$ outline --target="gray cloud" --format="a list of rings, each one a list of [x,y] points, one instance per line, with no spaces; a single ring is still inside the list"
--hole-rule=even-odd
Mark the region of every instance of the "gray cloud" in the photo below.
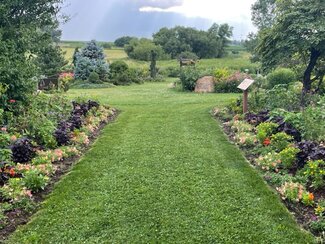
[[[132,0],[140,7],[150,7],[166,9],[172,7],[176,6],[180,6],[183,4],[184,0]]]
[[[193,27],[200,29],[208,29],[214,20],[203,18],[189,18],[183,15],[176,13],[146,12],[139,12],[140,4],[152,4],[152,1],[146,0],[94,0],[90,6],[87,1],[73,0],[67,0],[70,4],[62,11],[72,17],[70,21],[62,26],[64,40],[88,40],[95,39],[105,41],[113,41],[117,38],[124,35],[128,35],[140,37],[150,37],[162,27],[173,27],[177,25],[181,25]],[[252,31],[252,27],[245,22],[234,20],[232,21],[227,21],[230,25],[234,26],[234,39],[241,39],[245,37],[249,31]],[[159,7],[167,7],[166,2],[175,4],[182,2],[177,0],[175,1],[159,1],[165,3]]]

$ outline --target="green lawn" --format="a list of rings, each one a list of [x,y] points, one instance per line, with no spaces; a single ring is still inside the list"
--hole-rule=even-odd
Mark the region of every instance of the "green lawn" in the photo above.
[[[116,122],[107,126],[93,147],[73,170],[59,183],[29,224],[22,227],[11,236],[10,243],[312,243],[314,238],[299,228],[276,194],[270,190],[259,175],[245,160],[240,151],[228,141],[219,125],[211,116],[208,111],[217,105],[222,106],[236,95],[209,94],[203,95],[178,92],[167,88],[167,83],[146,84],[97,90],[73,90],[68,93],[73,97],[83,94],[91,97],[95,97],[122,110],[121,114]]]

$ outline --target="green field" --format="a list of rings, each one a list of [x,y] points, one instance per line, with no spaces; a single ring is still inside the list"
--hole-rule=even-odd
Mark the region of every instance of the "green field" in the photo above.
[[[256,64],[252,64],[249,59],[250,54],[244,51],[240,51],[240,53],[235,55],[230,53],[227,57],[220,59],[203,59],[198,62],[197,65],[198,68],[202,69],[213,68],[211,69],[219,68],[223,68],[227,67],[234,70],[253,69],[258,66]],[[129,59],[125,51],[121,48],[114,48],[110,49],[106,49],[104,50],[106,57],[107,61],[112,62],[116,60],[123,60],[132,68],[148,68],[151,63],[144,61],[140,61]],[[164,69],[168,67],[179,67],[179,62],[175,59],[171,60],[162,60],[157,62],[158,69]],[[75,48],[71,47],[63,46],[62,48],[66,53],[65,58],[71,62]]]
[[[218,122],[213,119],[209,112],[216,105],[222,107],[238,95],[228,94],[202,94],[184,93],[168,88],[168,83],[147,83],[145,84],[94,90],[71,90],[68,95],[72,98],[82,95],[99,99],[102,103],[111,104],[122,111],[116,122],[107,126],[98,140],[68,175],[57,184],[53,192],[46,200],[39,211],[28,224],[22,227],[11,236],[9,243],[312,243],[313,239],[311,235],[300,229],[277,195],[264,182],[256,170],[251,167],[238,148],[229,142]]]

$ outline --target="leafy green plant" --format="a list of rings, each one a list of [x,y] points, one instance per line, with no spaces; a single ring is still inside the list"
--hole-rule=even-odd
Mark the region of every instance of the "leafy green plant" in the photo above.
[[[304,193],[303,194],[301,201],[304,205],[309,206],[313,206],[314,204],[314,197],[313,193],[306,192]]]
[[[321,141],[323,141],[325,137],[325,96],[318,101],[316,105],[311,105],[306,108],[302,114],[304,136],[304,138],[308,140]]]
[[[230,75],[231,74],[229,70],[226,68],[222,68],[220,69],[216,69],[214,72],[214,76],[218,82],[219,81],[226,80]]]
[[[110,75],[113,77],[118,74],[121,73],[126,72],[129,68],[126,62],[125,62],[121,60],[116,60],[118,61],[114,61],[110,66]]]
[[[10,143],[10,136],[9,134],[4,132],[0,132],[0,148],[6,148]]]
[[[63,92],[67,92],[69,90],[70,86],[72,83],[74,79],[74,74],[72,73],[62,73],[61,75],[60,73],[59,80],[59,86],[60,90],[65,91]]]
[[[234,120],[231,126],[231,129],[235,132],[252,132],[254,128],[253,126],[246,122],[241,120]]]
[[[23,185],[28,189],[32,190],[33,192],[37,192],[44,189],[46,186],[49,180],[48,176],[43,175],[39,170],[35,169],[31,169],[31,170],[25,172],[23,176],[22,181]]]
[[[25,200],[29,199],[32,197],[32,193],[24,187],[24,184],[22,178],[10,178],[7,184],[0,188],[0,192],[3,198],[9,200],[10,200],[10,202],[14,204],[18,204],[21,202],[26,202]]]
[[[323,218],[320,219],[316,221],[312,221],[309,225],[309,228],[315,233],[321,233],[325,231],[325,219]]]
[[[253,133],[247,132],[238,132],[235,136],[234,138],[237,144],[248,147],[252,147],[252,146],[256,145],[257,140],[255,135]]]
[[[277,190],[280,194],[281,195],[283,200],[288,200],[291,202],[301,202],[306,205],[310,206],[314,204],[314,197],[313,193],[311,193],[305,190],[305,188],[302,184],[298,183],[290,182],[285,182],[281,187],[277,188]]]
[[[281,162],[281,161],[278,154],[275,152],[269,152],[264,155],[259,156],[256,160],[255,159],[257,165],[261,167],[262,170],[266,170],[267,171],[272,170],[277,172],[279,169]]]
[[[32,138],[39,144],[44,146],[48,148],[54,148],[57,144],[57,143],[54,136],[54,132],[56,127],[54,123],[46,118],[46,117],[41,115],[37,118],[38,117],[33,117],[32,120],[29,125],[28,130],[26,134],[30,136],[30,138]]]
[[[317,206],[315,209],[315,214],[320,217],[324,217],[325,211],[325,200],[323,199],[322,199],[318,201]]]
[[[183,67],[180,75],[180,79],[183,90],[189,91],[193,91],[195,89],[196,83],[196,82],[199,78],[199,73],[195,68],[191,67]]]
[[[257,135],[258,140],[262,143],[264,142],[266,138],[270,137],[275,131],[278,126],[278,124],[271,122],[265,122],[260,124],[256,127]]]
[[[180,77],[180,68],[178,67],[170,66],[166,68],[166,75],[169,77]]]
[[[325,161],[323,160],[317,160],[313,161],[308,161],[307,164],[304,169],[304,174],[309,178],[312,183],[312,186],[316,188],[317,189],[321,188],[325,183],[324,179],[325,173]]]
[[[0,161],[5,162],[11,161],[12,155],[12,153],[10,149],[0,149]]]
[[[243,92],[241,90],[237,88],[240,83],[245,79],[247,78],[251,78],[250,76],[244,73],[238,72],[236,72],[232,74],[225,78],[220,78],[215,84],[215,91],[221,93],[239,93]]]
[[[287,85],[295,81],[296,80],[296,76],[294,72],[292,70],[285,68],[280,68],[275,70],[267,76],[267,79],[269,88],[272,88],[277,85],[281,84],[285,84]]]
[[[101,81],[98,74],[95,72],[91,72],[89,75],[88,80],[91,84],[92,83],[96,84],[101,83]]]
[[[285,85],[280,84],[273,87],[273,88],[266,91],[265,105],[265,109],[266,108],[270,110],[281,108],[290,111],[299,111],[301,104],[301,92],[297,92],[290,87],[289,88]]]
[[[282,163],[282,164],[285,168],[289,168],[292,167],[296,160],[297,156],[297,154],[301,151],[297,148],[293,147],[287,147],[279,153],[279,157]]]
[[[289,135],[284,132],[280,132],[271,136],[271,145],[275,150],[279,152],[283,150],[288,147],[291,142],[292,140],[293,142],[293,137]]]
[[[282,186],[285,182],[289,182],[290,181],[295,182],[294,179],[295,181],[294,177],[286,173],[280,174],[282,173],[276,172],[268,172],[270,171],[266,172],[265,173],[263,177],[268,183],[274,186],[278,187]]]

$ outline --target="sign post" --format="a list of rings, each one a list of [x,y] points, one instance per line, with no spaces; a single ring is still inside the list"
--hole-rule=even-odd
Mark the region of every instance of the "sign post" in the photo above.
[[[237,88],[241,89],[243,92],[243,112],[244,114],[248,112],[248,88],[256,81],[249,79],[245,79]]]

